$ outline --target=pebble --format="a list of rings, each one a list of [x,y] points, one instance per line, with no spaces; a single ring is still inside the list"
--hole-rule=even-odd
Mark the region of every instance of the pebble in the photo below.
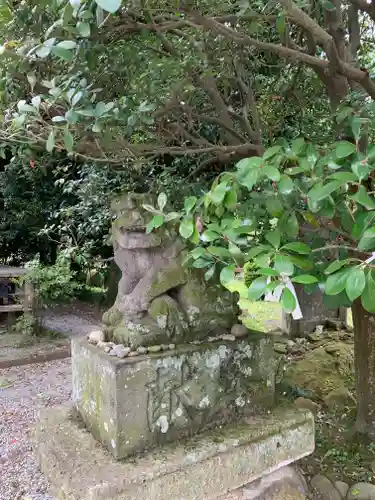
[[[319,333],[316,332],[308,335],[308,340],[310,340],[312,342],[317,342],[322,341],[322,335]]]
[[[287,354],[288,348],[288,347],[286,344],[282,343],[275,343],[274,346],[274,350],[276,353],[283,354]]]
[[[220,336],[221,340],[226,341],[235,341],[236,339],[235,335],[231,334],[225,334]]]
[[[113,355],[114,355],[120,358],[124,358],[128,356],[131,351],[132,350],[128,347],[124,347],[123,345],[119,344],[120,345],[116,345],[112,350],[110,354]],[[111,353],[114,352],[114,354]]]
[[[347,500],[375,500],[375,485],[373,484],[361,482],[354,485],[349,489],[347,496]]]
[[[299,397],[294,402],[294,404],[298,409],[309,410],[313,413],[316,414],[319,408],[319,405],[313,401],[307,398]]]
[[[137,350],[138,354],[142,355],[147,353],[148,351],[147,347],[141,346],[137,348]]]
[[[128,355],[130,357],[134,357],[139,356],[139,352],[135,351],[131,351]]]
[[[104,352],[109,353],[111,351],[112,347],[107,345],[107,346],[104,347]]]
[[[171,345],[170,343],[168,347],[170,350],[174,350],[176,347],[176,345],[172,343]]]
[[[238,324],[233,325],[231,329],[231,334],[235,336],[236,338],[240,338],[248,335],[249,334],[249,330],[242,324],[238,323]]]
[[[148,348],[148,352],[153,353],[157,353],[161,351],[162,350],[161,345],[152,345],[154,346],[149,346]]]
[[[322,500],[342,500],[341,494],[339,492],[328,478],[323,475],[317,475],[312,478],[311,483],[312,487]]]
[[[317,325],[315,329],[315,332],[313,332],[319,335],[322,335],[324,330],[324,325]]]
[[[89,334],[88,339],[88,341],[93,344],[95,345],[99,343],[100,342],[104,342],[105,340],[105,336],[103,331],[99,330],[94,330]]]

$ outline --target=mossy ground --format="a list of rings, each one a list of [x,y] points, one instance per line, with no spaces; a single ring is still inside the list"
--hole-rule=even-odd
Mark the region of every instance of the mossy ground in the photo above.
[[[354,409],[344,409],[337,413],[318,413],[316,420],[316,449],[314,453],[300,462],[302,469],[307,476],[313,476],[317,474],[323,474],[335,480],[341,480],[346,482],[351,485],[358,482],[375,482],[374,466],[375,456],[375,443],[368,440],[354,432],[355,413]]]

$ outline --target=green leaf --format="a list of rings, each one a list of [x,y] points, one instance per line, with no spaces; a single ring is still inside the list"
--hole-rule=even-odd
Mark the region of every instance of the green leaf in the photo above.
[[[329,196],[341,185],[341,181],[335,180],[327,183],[328,184],[322,185],[321,183],[317,184],[308,192],[308,196],[313,202],[317,202],[323,200]]]
[[[75,111],[78,114],[83,116],[92,117],[96,116],[95,109],[93,108],[83,108]]]
[[[284,34],[286,28],[286,24],[285,15],[283,14],[279,14],[276,19],[276,26],[277,30],[281,35]]]
[[[55,136],[53,128],[52,130],[51,130],[46,143],[46,148],[47,152],[52,152],[55,146]]]
[[[280,179],[280,173],[278,169],[272,165],[265,165],[263,169],[263,172],[270,180],[278,182]]]
[[[294,295],[289,288],[285,287],[282,292],[281,295],[280,302],[282,307],[284,311],[288,313],[292,313],[296,308],[297,302],[296,304],[296,299]]]
[[[217,257],[224,259],[230,257],[231,257],[231,255],[228,249],[223,247],[213,246],[208,246],[206,251],[212,254]]]
[[[331,274],[337,271],[343,267],[343,266],[348,264],[349,260],[347,259],[339,261],[335,261],[328,265],[324,272],[325,275]]]
[[[95,121],[94,125],[92,127],[92,131],[95,133],[100,133],[101,131],[101,126],[99,122],[97,121]]]
[[[167,203],[167,195],[164,193],[160,193],[157,200],[158,206],[161,211],[164,209]]]
[[[280,193],[285,195],[289,194],[293,191],[294,187],[294,184],[292,179],[288,176],[284,174],[280,176],[280,180],[277,185],[280,192]]]
[[[267,285],[267,277],[258,277],[251,283],[249,288],[248,291],[248,299],[251,301],[256,301],[265,293]]]
[[[210,197],[212,201],[215,205],[218,205],[222,203],[224,199],[228,189],[228,186],[226,182],[223,182],[219,184],[210,192]]]
[[[312,263],[309,259],[303,258],[299,256],[289,255],[288,257],[293,264],[300,269],[304,271],[309,271],[313,268],[313,264]]]
[[[266,199],[266,209],[269,214],[274,217],[280,217],[282,214],[284,209],[282,204],[278,197],[276,196],[268,196]]]
[[[48,57],[51,52],[51,47],[43,45],[41,45],[35,52],[35,53],[39,58],[43,59],[47,57]]]
[[[198,258],[198,259],[194,261],[192,265],[193,265],[194,268],[201,269],[209,266],[212,265],[212,259],[202,258]]]
[[[77,45],[76,42],[75,42],[71,40],[66,40],[58,43],[55,47],[59,47],[67,50],[71,50],[75,48],[76,48]]]
[[[235,187],[232,187],[230,191],[227,192],[224,202],[226,207],[230,210],[234,211],[236,209],[238,200],[237,193],[237,191]]]
[[[370,165],[366,163],[362,163],[362,161],[357,161],[353,163],[352,162],[351,168],[354,173],[356,176],[356,180],[362,181],[362,180],[366,179],[371,172],[372,171],[372,167]]]
[[[192,259],[197,259],[197,258],[201,257],[206,254],[206,250],[202,247],[198,247],[196,248],[190,252],[190,255],[194,258]]]
[[[358,249],[363,251],[372,250],[375,248],[375,228],[374,226],[364,231],[363,235],[358,244]]]
[[[375,204],[373,200],[369,195],[367,192],[366,188],[362,185],[361,185],[358,190],[356,194],[351,197],[352,199],[369,210],[374,210],[375,208]]]
[[[185,217],[181,222],[179,228],[179,234],[185,239],[187,239],[191,237],[194,232],[194,226],[193,219],[190,217]]]
[[[68,128],[65,128],[64,131],[64,135],[63,137],[65,149],[69,152],[73,152],[74,140],[73,136]]]
[[[318,283],[319,280],[314,276],[310,275],[300,275],[292,278],[292,281],[296,283],[303,284],[311,284]]]
[[[224,285],[234,280],[235,265],[233,264],[223,268],[220,273],[220,282],[223,286]]]
[[[348,277],[349,269],[344,269],[330,275],[327,279],[325,285],[325,295],[336,295],[343,291],[346,285],[346,281]]]
[[[167,214],[165,214],[165,221],[167,222],[171,222],[169,221],[175,220],[181,217],[181,214],[177,212],[171,212]]]
[[[228,247],[228,249],[231,255],[236,259],[243,258],[243,254],[241,250],[238,246],[231,242],[229,242]]]
[[[265,239],[276,249],[278,249],[280,245],[281,238],[281,234],[280,230],[276,229],[277,230],[267,232],[265,236]]]
[[[156,215],[153,217],[154,225],[155,228],[158,228],[162,226],[164,222],[164,215],[163,215],[159,214],[161,215]]]
[[[353,144],[347,141],[341,141],[336,144],[336,154],[337,158],[341,159],[346,158],[356,152],[356,146]]]
[[[263,155],[263,159],[264,161],[269,159],[273,157],[277,154],[282,150],[282,147],[280,146],[273,146],[269,148],[268,148]]]
[[[243,171],[247,173],[250,170],[254,170],[252,169],[258,170],[262,164],[262,159],[261,157],[253,156],[255,157],[246,158],[239,161],[236,165],[238,171]]]
[[[208,269],[204,275],[204,279],[207,281],[208,281],[214,276],[216,268],[216,265],[213,265],[209,270]]]
[[[288,218],[283,225],[283,231],[288,237],[293,238],[297,238],[297,237],[299,233],[299,225],[298,220],[296,215],[293,211],[291,214],[289,214]]]
[[[323,0],[323,5],[326,10],[332,11],[336,10],[336,6],[329,0]]]
[[[365,288],[361,296],[361,303],[365,310],[371,313],[375,313],[375,283],[372,271],[367,273],[366,282]]]
[[[345,287],[346,293],[349,299],[353,301],[359,297],[362,293],[365,287],[366,283],[366,278],[365,273],[363,269],[359,267],[353,267],[349,272]]]
[[[107,12],[114,13],[120,9],[122,2],[122,0],[96,0],[97,5]]]
[[[51,52],[59,58],[64,60],[66,61],[70,61],[72,60],[74,55],[73,54],[70,50],[62,48],[63,47],[54,46],[53,48],[52,46]]]
[[[354,173],[350,172],[334,172],[336,173],[330,175],[328,178],[340,181],[342,183],[349,183],[354,182],[355,184],[358,180],[357,176]]]
[[[311,253],[311,249],[307,244],[300,242],[292,242],[287,244],[282,247],[282,250],[287,249],[285,250],[290,250],[297,253],[302,254],[302,255]]]
[[[259,171],[254,169],[254,170],[249,171],[246,176],[241,177],[237,176],[238,182],[249,190],[251,190],[258,180],[259,175]]]
[[[279,275],[278,271],[273,270],[275,269],[269,268],[260,268],[259,270],[258,268],[256,272],[261,275],[268,276],[279,276]]]
[[[289,276],[293,275],[294,270],[294,266],[291,260],[288,256],[278,255],[275,256],[274,269],[277,271],[281,274],[289,275]]]
[[[305,145],[305,140],[302,138],[298,138],[294,140],[293,140],[291,144],[291,148],[294,154],[299,155],[303,149]]]
[[[191,212],[191,211],[194,207],[196,205],[197,199],[195,196],[191,196],[187,198],[186,198],[184,202],[184,208],[187,213]]]
[[[207,242],[215,241],[216,240],[220,238],[220,235],[216,232],[211,230],[207,230],[203,232],[201,236],[202,241]]]
[[[351,123],[351,127],[354,137],[356,140],[357,142],[359,139],[361,134],[361,130],[362,122],[360,117],[356,116],[355,115],[352,119]]]
[[[90,36],[91,32],[90,24],[86,22],[78,22],[76,26],[78,32],[81,37],[87,38]]]

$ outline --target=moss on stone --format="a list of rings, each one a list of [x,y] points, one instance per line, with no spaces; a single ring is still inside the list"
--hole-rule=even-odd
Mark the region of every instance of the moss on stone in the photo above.
[[[315,349],[307,353],[305,357],[292,363],[286,370],[283,382],[289,386],[301,388],[311,392],[318,398],[323,400],[334,390],[352,388],[354,384],[354,349],[353,345],[340,342],[329,342],[329,346],[336,348],[335,354],[328,354],[323,346]]]

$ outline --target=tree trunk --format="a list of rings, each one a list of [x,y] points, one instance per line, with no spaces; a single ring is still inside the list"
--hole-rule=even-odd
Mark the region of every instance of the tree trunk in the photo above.
[[[375,438],[375,315],[368,312],[364,309],[359,298],[352,305],[355,345],[355,367],[356,385],[357,407],[356,430],[361,433],[368,434],[370,437]]]

